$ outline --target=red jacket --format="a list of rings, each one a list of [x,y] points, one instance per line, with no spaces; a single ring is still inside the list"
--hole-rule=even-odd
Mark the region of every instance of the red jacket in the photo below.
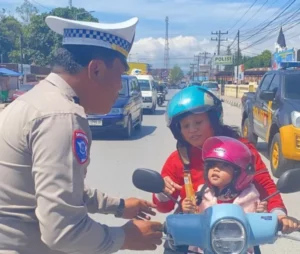
[[[261,200],[268,196],[276,191],[276,186],[270,175],[268,170],[255,147],[245,139],[240,139],[251,151],[255,155],[256,161],[256,174],[253,181],[254,184],[260,194],[260,198]],[[177,150],[170,155],[165,164],[163,168],[161,173],[162,177],[168,176],[176,183],[182,186],[184,185],[183,174],[183,165],[180,159]],[[191,166],[191,175],[193,186],[195,191],[197,191],[199,185],[204,184],[204,168],[202,159],[201,150],[194,147],[191,150],[191,160],[190,158]],[[159,212],[166,213],[170,212],[175,208],[175,203],[171,200],[164,202],[160,202],[153,194],[153,202],[157,205],[157,209]],[[268,200],[268,211],[272,212],[271,211],[275,209],[281,209],[286,213],[286,209],[282,200],[281,196],[279,194]],[[181,202],[186,196],[184,186],[181,191],[177,191],[172,195],[176,200],[180,195]]]

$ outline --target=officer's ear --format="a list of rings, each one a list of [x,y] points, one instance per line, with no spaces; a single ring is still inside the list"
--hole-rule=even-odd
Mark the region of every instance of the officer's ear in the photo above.
[[[106,69],[106,65],[105,65],[104,61],[96,59],[92,59],[94,60],[91,60],[88,66],[88,75],[89,79],[96,81],[100,81],[99,80]]]

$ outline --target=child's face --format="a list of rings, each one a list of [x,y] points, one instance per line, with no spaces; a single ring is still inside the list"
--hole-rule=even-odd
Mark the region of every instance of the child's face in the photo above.
[[[226,163],[218,162],[214,162],[216,163],[212,163],[209,169],[208,173],[208,177],[210,184],[211,184],[216,187],[217,187],[221,190],[222,189],[232,181],[233,177],[234,170],[233,167]]]

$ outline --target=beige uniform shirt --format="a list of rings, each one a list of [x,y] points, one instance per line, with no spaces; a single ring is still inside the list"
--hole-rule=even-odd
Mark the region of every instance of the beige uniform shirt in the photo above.
[[[109,227],[92,220],[87,213],[114,213],[120,201],[97,191],[89,189],[84,186],[85,171],[89,163],[89,158],[91,142],[91,135],[84,109],[72,99],[76,95],[69,85],[57,75],[52,73],[35,87],[12,103],[0,113],[0,253],[41,254],[67,253],[78,254],[114,253],[120,249],[124,241],[124,231],[118,227]]]

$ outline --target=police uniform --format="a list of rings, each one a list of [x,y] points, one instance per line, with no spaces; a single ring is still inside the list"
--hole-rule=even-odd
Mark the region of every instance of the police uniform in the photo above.
[[[89,218],[88,213],[97,213],[114,214],[120,202],[120,198],[113,198],[96,190],[90,189],[84,185],[85,172],[88,166],[92,138],[85,112],[75,92],[59,75],[52,73],[30,91],[20,97],[3,110],[0,115],[0,253],[27,254],[82,253],[93,254],[117,252],[123,244],[125,235],[121,227],[108,227]],[[117,24],[104,24],[89,22],[73,21],[49,16],[45,21],[53,31],[64,35],[63,43],[100,46],[117,50],[126,57],[131,47],[138,19],[134,18],[125,22]]]

